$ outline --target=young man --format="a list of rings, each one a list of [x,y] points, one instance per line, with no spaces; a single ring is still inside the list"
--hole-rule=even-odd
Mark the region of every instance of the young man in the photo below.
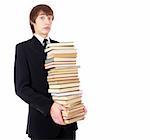
[[[16,94],[29,105],[28,121],[27,126],[27,130],[26,132],[32,140],[43,140],[58,139],[71,140],[75,139],[75,132],[77,129],[77,124],[73,123],[68,125],[64,125],[61,113],[62,110],[65,110],[65,108],[59,104],[53,102],[51,95],[48,93],[47,72],[44,68],[45,56],[44,49],[44,45],[46,42],[51,43],[57,42],[48,37],[54,17],[52,9],[47,5],[37,5],[31,10],[30,15],[30,24],[33,34],[32,38],[16,45],[15,65],[14,70],[14,78]]]

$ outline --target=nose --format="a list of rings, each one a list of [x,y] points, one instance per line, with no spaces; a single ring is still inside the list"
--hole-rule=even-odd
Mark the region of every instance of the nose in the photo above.
[[[48,26],[51,22],[47,16],[45,19],[45,24],[48,24]]]
[[[50,21],[47,17],[45,20],[45,24],[50,24]]]

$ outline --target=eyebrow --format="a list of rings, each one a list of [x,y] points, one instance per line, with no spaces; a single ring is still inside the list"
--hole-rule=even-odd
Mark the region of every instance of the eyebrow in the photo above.
[[[42,15],[49,16],[53,16],[49,14],[48,15],[44,13],[41,13],[37,16],[44,16]]]
[[[39,13],[39,15],[47,15],[44,13]]]

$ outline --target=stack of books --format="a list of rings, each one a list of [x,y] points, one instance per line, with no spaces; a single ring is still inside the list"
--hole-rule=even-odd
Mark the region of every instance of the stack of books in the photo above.
[[[48,92],[51,94],[54,101],[55,102],[60,104],[67,108],[66,111],[62,111],[62,114],[64,121],[65,124],[69,124],[80,120],[83,120],[85,116],[84,108],[84,104],[83,104],[81,99],[82,95],[82,92],[79,87],[80,87],[80,83],[78,75],[78,70],[79,66],[77,66],[76,61],[77,54],[77,50],[76,50],[73,42],[63,42],[59,43],[52,43],[48,44],[45,50],[45,54],[46,52],[47,54],[45,62],[45,68],[48,72],[47,81],[48,81],[49,87]]]

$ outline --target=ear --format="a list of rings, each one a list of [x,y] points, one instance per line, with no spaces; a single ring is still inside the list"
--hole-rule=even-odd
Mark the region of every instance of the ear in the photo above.
[[[30,20],[31,25],[32,25],[36,24]]]

